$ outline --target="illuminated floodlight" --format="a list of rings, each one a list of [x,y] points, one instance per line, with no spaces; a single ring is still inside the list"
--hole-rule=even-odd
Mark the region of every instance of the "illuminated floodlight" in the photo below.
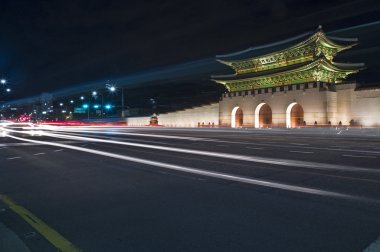
[[[62,113],[66,113],[66,110],[62,110]]]
[[[73,104],[74,102],[74,100],[70,100],[70,103]]]
[[[42,114],[46,115],[47,113],[47,111],[42,111]]]
[[[97,91],[93,91],[92,94],[92,96],[97,96],[98,92],[97,94]]]
[[[104,106],[106,107],[105,108],[108,110],[112,108],[112,105],[108,104]]]
[[[83,104],[82,107],[86,109],[90,106],[87,104]]]
[[[94,105],[93,107],[94,109],[98,109],[99,107],[99,105]]]
[[[80,99],[83,100],[84,100],[84,96],[81,96]]]
[[[7,83],[6,79],[1,79],[0,82],[2,84],[6,84]]]
[[[6,92],[10,93],[8,92],[11,92],[11,90],[12,89],[8,88],[7,87]]]
[[[63,103],[58,104],[61,106],[63,106]]]

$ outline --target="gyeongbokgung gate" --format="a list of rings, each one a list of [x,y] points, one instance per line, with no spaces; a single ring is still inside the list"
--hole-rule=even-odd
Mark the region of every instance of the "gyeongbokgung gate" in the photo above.
[[[353,91],[357,90],[356,83],[342,81],[349,75],[355,73],[364,68],[364,63],[340,63],[334,62],[334,58],[338,53],[351,48],[357,44],[357,39],[339,38],[326,35],[319,26],[317,30],[276,43],[252,48],[232,54],[216,56],[218,61],[234,69],[234,74],[211,76],[214,81],[225,86],[228,92],[224,93],[219,105],[219,125],[235,127],[297,127],[302,125],[337,124],[347,124],[354,119],[356,112],[351,108],[359,101]],[[360,118],[364,124],[366,119],[360,115],[355,116]]]
[[[212,76],[212,80],[225,86],[228,91],[223,94],[219,102],[156,116],[159,125],[174,127],[211,127],[215,126],[238,127],[286,127],[290,128],[308,125],[354,125],[367,127],[380,126],[380,86],[370,87],[360,87],[353,81],[346,81],[348,75],[355,73],[364,68],[364,63],[338,63],[334,61],[336,55],[350,49],[358,43],[358,38],[342,38],[327,36],[319,26],[318,29],[280,42],[251,48],[237,53],[217,56],[219,62],[228,66],[233,70],[234,74]],[[128,118],[128,125],[146,125],[150,118]]]

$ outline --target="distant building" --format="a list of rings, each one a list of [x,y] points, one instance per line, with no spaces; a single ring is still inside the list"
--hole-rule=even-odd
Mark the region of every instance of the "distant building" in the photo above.
[[[187,110],[186,117],[180,117],[181,112],[165,114],[162,118],[176,118],[176,124],[171,121],[170,126],[187,126],[191,119],[192,125],[214,125],[230,127],[284,127],[288,128],[311,125],[343,125],[380,126],[380,87],[368,88],[359,88],[355,82],[345,80],[347,76],[356,73],[365,68],[364,63],[340,63],[334,62],[334,57],[340,52],[350,49],[358,43],[358,38],[340,38],[327,36],[319,25],[317,30],[310,32],[279,42],[251,48],[240,52],[217,56],[217,61],[229,66],[234,70],[234,74],[211,76],[214,81],[225,86],[228,92],[223,94],[218,106],[213,105],[214,111],[207,110],[209,121],[194,123],[197,117],[197,113]],[[161,120],[158,115],[159,123],[165,125],[165,120]]]

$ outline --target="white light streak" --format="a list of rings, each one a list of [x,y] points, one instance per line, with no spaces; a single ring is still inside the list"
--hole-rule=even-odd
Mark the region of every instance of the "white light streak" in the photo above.
[[[281,183],[256,179],[224,173],[209,171],[178,165],[144,159],[97,150],[51,142],[40,141],[11,136],[10,137],[17,140],[47,145],[60,147],[103,156],[148,165],[167,169],[174,170],[197,175],[210,177],[225,180],[272,188],[277,189],[308,194],[324,196],[345,199],[375,203],[380,204],[379,200],[366,198],[340,193],[317,189],[299,186],[295,186]]]
[[[307,168],[311,169],[332,170],[337,170],[355,172],[380,173],[380,170],[376,170],[374,169],[357,167],[336,165],[323,163],[318,163],[305,161],[278,159],[244,155],[205,151],[172,147],[154,145],[142,144],[138,143],[122,142],[113,140],[109,140],[85,137],[75,136],[70,135],[58,134],[49,133],[45,132],[44,135],[52,137],[74,140],[82,141],[97,142],[121,145],[143,148],[154,149],[158,150],[182,153],[199,155],[220,158],[237,160],[249,162],[262,163],[274,165]]]

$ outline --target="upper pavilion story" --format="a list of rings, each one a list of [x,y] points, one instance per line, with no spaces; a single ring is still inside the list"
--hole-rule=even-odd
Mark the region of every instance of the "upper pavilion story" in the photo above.
[[[317,30],[305,33],[295,37],[275,43],[249,48],[246,50],[235,53],[224,55],[218,55],[217,60],[222,63],[229,66],[234,70],[234,74],[226,75],[212,76],[213,80],[226,86],[229,91],[237,91],[286,85],[316,81],[322,81],[332,83],[338,83],[350,74],[355,73],[364,67],[364,64],[358,63],[337,63],[333,62],[334,57],[340,52],[351,48],[358,43],[358,39],[354,38],[341,38],[326,36],[320,25]]]

